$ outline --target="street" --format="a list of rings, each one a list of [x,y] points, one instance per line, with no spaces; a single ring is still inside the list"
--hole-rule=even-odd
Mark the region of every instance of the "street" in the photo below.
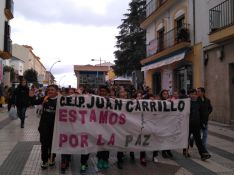
[[[91,155],[88,164],[88,170],[87,174],[92,175],[169,175],[234,175],[234,126],[231,126],[214,122],[210,122],[209,126],[208,145],[208,149],[212,157],[206,161],[201,161],[195,145],[191,151],[190,149],[191,158],[185,158],[182,154],[182,150],[173,150],[173,159],[163,159],[160,154],[158,163],[153,163],[151,159],[153,155],[147,151],[147,166],[145,167],[141,166],[139,162],[139,155],[137,152],[135,162],[130,162],[129,153],[125,153],[124,165],[124,169],[122,170],[117,169],[116,162],[116,152],[111,153],[110,162],[110,167],[108,170],[98,171],[96,167],[96,159],[95,155]],[[39,121],[35,114],[35,107],[27,110],[27,120],[26,118],[25,128],[20,128],[20,123],[19,119],[15,120],[9,120],[6,109],[1,110],[0,115],[0,146],[1,150],[0,155],[0,175],[19,175],[17,174],[30,175],[41,174],[56,175],[60,174],[59,168],[60,162],[60,155],[57,155],[56,160],[56,167],[50,167],[46,170],[41,170],[41,167],[39,135],[37,129]],[[71,165],[66,173],[67,174],[79,175],[80,161],[80,156],[77,155],[72,156],[72,161]]]

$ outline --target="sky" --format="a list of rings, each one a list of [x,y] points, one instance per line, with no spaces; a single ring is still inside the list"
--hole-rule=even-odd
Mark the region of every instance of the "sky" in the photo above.
[[[13,42],[22,45],[29,45],[33,47],[33,52],[40,57],[42,62],[48,71],[56,61],[61,60],[61,62],[56,63],[53,67],[51,71],[55,76],[57,83],[62,86],[66,86],[71,85],[76,88],[76,78],[74,74],[73,65],[98,64],[100,61],[91,61],[91,59],[107,61],[114,62],[114,54],[116,42],[115,36],[118,35],[119,29],[117,28],[121,23],[121,19],[125,18],[122,14],[127,13],[128,5],[131,0],[14,0],[14,17],[11,21],[11,38]]]

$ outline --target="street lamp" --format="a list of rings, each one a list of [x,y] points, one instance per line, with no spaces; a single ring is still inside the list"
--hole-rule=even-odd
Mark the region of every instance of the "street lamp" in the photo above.
[[[100,67],[102,62],[103,61],[107,61],[106,60],[102,60],[100,56],[100,59],[99,60],[97,59],[91,59],[91,61],[99,61],[100,63]]]
[[[51,72],[51,71],[53,67],[56,63],[61,62],[61,60],[57,60],[59,61],[54,62],[50,68],[49,72]]]
[[[54,65],[57,63],[61,62],[61,60],[57,60],[57,61],[53,63],[49,70],[49,75],[50,73],[49,78],[49,82],[48,82],[50,85],[50,79],[52,75],[52,72],[51,72]]]

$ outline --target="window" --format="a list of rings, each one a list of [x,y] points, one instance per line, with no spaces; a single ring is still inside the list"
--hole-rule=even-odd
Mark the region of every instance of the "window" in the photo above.
[[[164,48],[164,28],[163,28],[159,30],[158,33],[158,52],[163,50]]]
[[[184,15],[176,19],[176,26],[177,30],[178,30],[183,27],[185,19]]]

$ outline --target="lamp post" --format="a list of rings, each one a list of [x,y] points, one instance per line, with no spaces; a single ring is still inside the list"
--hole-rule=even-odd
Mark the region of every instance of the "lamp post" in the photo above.
[[[107,60],[102,60],[100,56],[100,59],[91,59],[91,61],[99,61],[100,63],[100,67],[102,62],[102,61],[106,61]]]
[[[52,72],[51,72],[54,65],[57,63],[61,62],[61,60],[57,60],[57,61],[53,63],[49,70],[49,75],[50,73],[49,77],[49,81],[48,84],[50,84],[50,79],[52,75]]]

